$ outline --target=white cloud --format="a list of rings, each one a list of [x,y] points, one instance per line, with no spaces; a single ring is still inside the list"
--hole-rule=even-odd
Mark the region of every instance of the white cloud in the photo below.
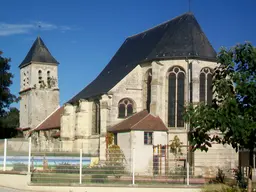
[[[67,26],[58,26],[54,24],[42,22],[33,22],[35,23],[25,24],[16,24],[4,23],[0,23],[0,36],[6,36],[18,34],[24,34],[40,30],[44,31],[51,30],[59,30],[62,32],[64,32],[68,30],[71,30],[71,28]]]

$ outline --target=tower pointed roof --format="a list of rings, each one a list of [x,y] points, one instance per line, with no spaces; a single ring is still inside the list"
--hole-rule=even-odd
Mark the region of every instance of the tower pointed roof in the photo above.
[[[144,62],[157,60],[172,59],[193,59],[206,60],[216,62],[216,52],[205,35],[192,12],[188,12],[166,22],[140,33],[127,38],[108,64],[98,76],[98,77],[76,95],[68,102],[74,102],[80,99],[84,99],[106,93],[110,90],[121,80],[138,65]]]
[[[19,67],[21,68],[32,62],[37,62],[51,64],[59,64],[57,60],[53,57],[48,49],[44,43],[40,36],[38,36],[36,40],[34,42],[32,46],[27,55],[20,65]]]

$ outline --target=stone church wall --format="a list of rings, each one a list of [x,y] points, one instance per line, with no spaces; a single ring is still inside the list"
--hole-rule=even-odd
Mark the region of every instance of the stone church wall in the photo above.
[[[33,151],[38,152],[44,152],[42,151],[50,152],[61,151],[61,143],[59,139],[60,138],[54,138],[51,136],[60,130],[56,129],[49,129],[51,130],[37,131],[33,132],[31,136],[32,140],[32,153]]]
[[[201,176],[211,178],[215,177],[217,172],[217,168],[219,168],[224,171],[225,175],[231,177],[232,177],[232,169],[233,169],[237,168],[238,164],[238,154],[231,146],[227,145],[217,144],[213,144],[211,148],[210,148],[208,152],[202,152],[198,149],[194,154],[194,175],[197,176]]]
[[[110,125],[114,125],[122,121],[123,119],[118,118],[118,105],[120,101],[121,100],[125,98],[131,99],[134,103],[134,113],[141,111],[143,109],[142,106],[142,69],[139,65],[134,69],[126,76],[115,86],[108,92],[113,95],[112,96],[112,101],[111,110],[109,111],[110,115],[109,114],[110,122],[109,120]]]
[[[93,102],[85,100],[80,100],[78,105],[66,104],[64,107],[64,113],[61,119],[61,133],[60,137],[62,150],[69,152],[80,151],[78,150],[82,149],[84,154],[90,154],[94,155],[99,153],[99,135],[92,135],[92,106]]]
[[[131,99],[134,103],[134,113],[145,109],[145,75],[149,69],[152,69],[151,98],[151,114],[160,116],[167,126],[168,100],[168,92],[167,75],[170,68],[174,66],[181,66],[187,75],[187,62],[184,60],[165,60],[163,61],[156,61],[137,66],[116,85],[109,91],[108,95],[102,95],[99,101],[100,103],[100,116],[101,134],[92,135],[92,126],[93,114],[92,112],[93,100],[80,100],[78,104],[74,105],[68,104],[65,105],[64,113],[61,119],[61,134],[60,141],[54,141],[64,150],[71,152],[82,148],[84,153],[89,154],[99,154],[100,158],[104,160],[106,143],[105,140],[105,135],[109,126],[112,126],[122,121],[124,119],[118,118],[118,105],[120,101],[125,98]],[[220,151],[214,146],[208,154],[195,153],[195,174],[204,173],[211,161],[212,152],[217,156],[219,156],[226,152],[227,154],[230,152],[230,148],[225,148]],[[199,78],[200,72],[203,67],[209,67],[213,69],[216,65],[216,63],[203,61],[192,60],[193,64],[192,67],[193,97],[193,103],[199,103]],[[170,128],[168,136],[169,142],[176,134],[186,147],[187,144],[187,134],[186,127],[178,129]],[[204,169],[198,167],[201,158],[204,158],[206,164]],[[187,99],[187,94],[185,90],[185,101]],[[187,84],[187,79],[185,79],[185,85]],[[50,144],[46,144],[44,145],[53,146]],[[217,159],[217,163],[221,160]]]

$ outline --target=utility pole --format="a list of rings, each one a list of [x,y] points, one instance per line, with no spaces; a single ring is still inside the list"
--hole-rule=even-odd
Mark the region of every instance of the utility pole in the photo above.
[[[191,86],[191,63],[193,63],[188,60],[190,59],[186,59],[187,65],[187,105],[188,107],[191,103],[191,88],[190,90]],[[187,168],[188,166],[187,171],[188,171],[187,175],[189,179],[189,172],[191,164],[190,165],[191,160],[190,162],[191,156],[190,151],[189,147],[190,148],[189,138],[190,130],[190,121],[189,119],[186,125],[187,131]],[[188,186],[189,185],[189,181],[187,181]]]

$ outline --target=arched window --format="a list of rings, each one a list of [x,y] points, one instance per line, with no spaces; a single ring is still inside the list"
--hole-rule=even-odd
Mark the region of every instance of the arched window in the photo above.
[[[185,95],[184,91],[185,87],[185,72],[182,68],[178,67],[174,67],[169,71],[168,78],[168,126],[171,127],[184,127],[183,113],[184,109]]]
[[[203,68],[200,73],[199,79],[200,83],[199,97],[199,101],[202,102],[209,104],[211,104],[212,100],[212,70],[209,68]]]
[[[132,104],[128,104],[127,107],[127,116],[129,116],[133,114],[133,108]]]
[[[100,104],[99,100],[97,100],[93,102],[92,111],[92,135],[95,135],[100,134]]]
[[[118,117],[120,118],[124,118],[129,116],[133,114],[134,112],[134,104],[131,100],[126,98],[127,99],[122,99],[119,103],[118,108],[119,112],[118,115],[119,113]]]
[[[146,73],[144,78],[143,93],[143,98],[144,108],[148,110],[148,112],[150,112],[151,96],[151,90],[152,74],[152,69],[149,69]]]
[[[38,81],[40,85],[42,82],[42,71],[40,69],[38,72]]]

